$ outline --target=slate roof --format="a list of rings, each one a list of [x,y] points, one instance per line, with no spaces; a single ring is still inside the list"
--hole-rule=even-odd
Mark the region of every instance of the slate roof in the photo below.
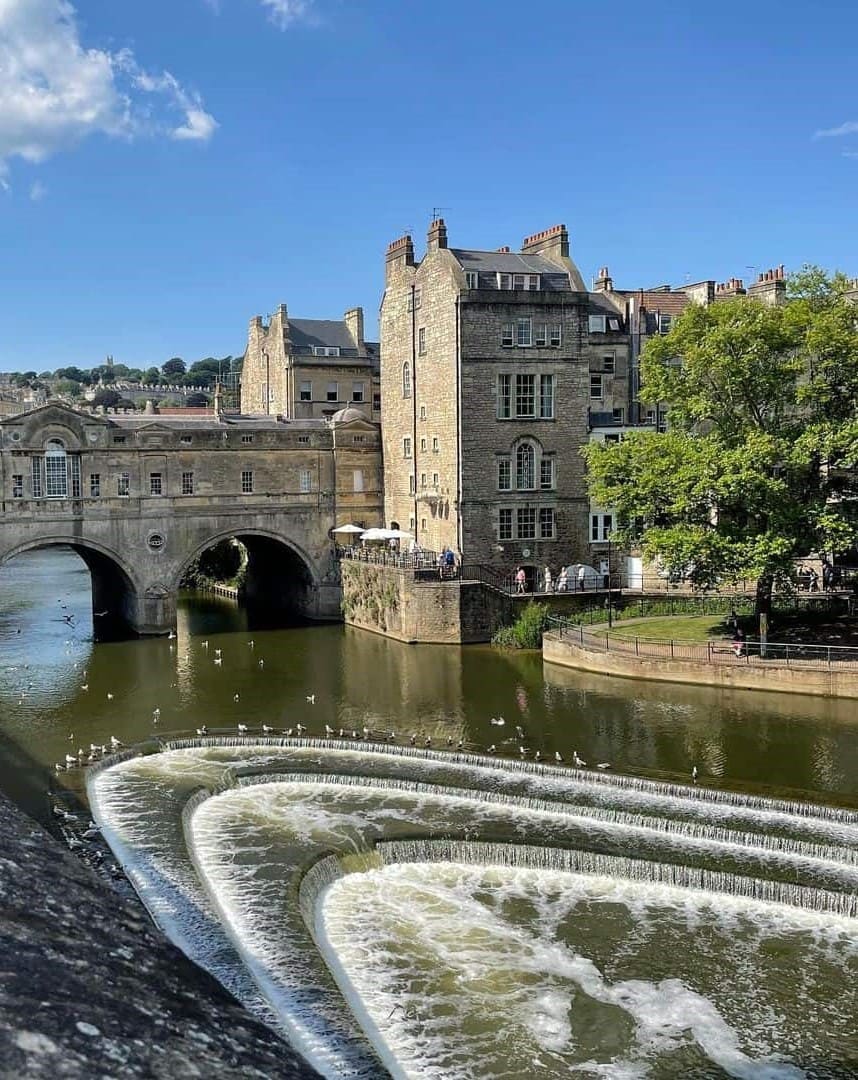
[[[563,267],[538,255],[458,249],[449,249],[464,269],[485,272],[548,274],[568,276]]]
[[[336,347],[356,351],[358,345],[351,336],[344,321],[332,320],[293,319],[289,317],[288,321],[291,344],[296,347],[309,347],[319,346]]]

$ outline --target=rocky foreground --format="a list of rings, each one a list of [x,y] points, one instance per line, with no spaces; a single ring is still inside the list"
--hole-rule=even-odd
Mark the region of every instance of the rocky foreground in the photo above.
[[[219,983],[188,960],[156,930],[139,904],[121,897],[54,838],[0,794],[0,1077],[29,1078],[147,1078],[264,1079],[309,1080],[318,1075],[266,1026],[253,1019]]]

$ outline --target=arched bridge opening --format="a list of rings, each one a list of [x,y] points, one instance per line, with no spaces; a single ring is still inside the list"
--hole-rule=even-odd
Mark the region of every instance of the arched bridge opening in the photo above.
[[[231,536],[216,538],[196,553],[183,569],[179,581],[180,587],[216,591],[219,583],[234,591],[237,601],[246,609],[249,624],[257,628],[293,625],[320,617],[318,590],[314,573],[307,559],[289,544],[273,536],[239,532]]]
[[[0,559],[0,564],[8,568],[19,558],[35,558],[42,553],[51,556],[42,571],[55,587],[57,608],[51,605],[50,619],[66,622],[68,632],[91,637],[97,641],[119,640],[136,634],[138,623],[138,593],[128,571],[111,555],[90,545],[59,538],[42,540],[20,546]],[[91,585],[89,611],[82,610],[79,589],[72,592],[79,601],[74,604],[62,602],[75,569],[79,564],[78,559],[88,570]],[[77,560],[69,560],[73,552]]]

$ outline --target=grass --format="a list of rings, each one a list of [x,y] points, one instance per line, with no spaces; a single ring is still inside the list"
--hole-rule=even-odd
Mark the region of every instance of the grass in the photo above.
[[[637,619],[616,625],[611,634],[618,637],[634,639],[636,637],[652,640],[666,641],[671,639],[695,642],[705,642],[712,639],[721,640],[732,636],[724,621],[713,615],[695,616],[682,615]]]

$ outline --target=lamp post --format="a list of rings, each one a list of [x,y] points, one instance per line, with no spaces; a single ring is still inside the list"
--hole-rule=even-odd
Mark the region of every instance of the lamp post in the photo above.
[[[607,579],[608,593],[607,597],[608,619],[608,623],[609,631],[612,627],[612,603],[611,580],[611,533],[609,529],[606,537],[607,541],[607,554],[608,566]]]

